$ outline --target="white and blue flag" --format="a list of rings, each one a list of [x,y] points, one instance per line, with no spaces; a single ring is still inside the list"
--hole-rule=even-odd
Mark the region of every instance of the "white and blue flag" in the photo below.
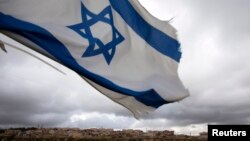
[[[189,95],[180,80],[177,73],[178,65],[181,57],[180,46],[176,36],[176,30],[167,22],[159,21],[148,13],[140,4],[137,0],[0,0],[0,30],[4,33],[28,46],[34,50],[39,52],[71,69],[80,75],[94,87],[109,98],[127,108],[137,116],[141,114],[155,109],[162,105],[181,100]]]

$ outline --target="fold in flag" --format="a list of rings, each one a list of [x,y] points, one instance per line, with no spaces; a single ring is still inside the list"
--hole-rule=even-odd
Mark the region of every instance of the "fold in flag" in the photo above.
[[[151,111],[165,104],[181,100],[189,95],[180,80],[177,71],[181,55],[179,42],[177,40],[176,31],[169,23],[158,20],[149,14],[140,4],[137,0],[35,0],[22,0],[10,1],[2,0],[0,3],[0,28],[2,32],[24,44],[30,48],[43,54],[53,59],[76,72],[94,87],[109,98],[132,111],[136,117],[143,113]]]
[[[7,49],[6,51],[4,43],[0,40],[0,47],[3,51],[7,53]]]

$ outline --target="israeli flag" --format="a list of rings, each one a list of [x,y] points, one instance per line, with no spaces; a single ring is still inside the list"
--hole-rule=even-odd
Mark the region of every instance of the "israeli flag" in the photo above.
[[[140,4],[137,0],[14,0],[0,0],[0,30],[31,48],[55,60],[78,73],[80,75],[94,87],[109,98],[132,111],[136,117],[143,113],[151,111],[164,104],[181,100],[189,95],[180,80],[177,73],[178,65],[181,57],[180,46],[176,36],[176,31],[169,23],[158,20],[149,14]]]

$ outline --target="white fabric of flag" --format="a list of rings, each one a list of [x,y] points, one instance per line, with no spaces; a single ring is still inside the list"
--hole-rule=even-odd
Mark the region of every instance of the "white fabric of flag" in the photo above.
[[[0,0],[0,30],[4,33],[28,46],[29,47],[60,63],[76,72],[103,94],[132,111],[136,117],[143,113],[153,110],[165,104],[181,100],[189,95],[179,78],[177,73],[178,65],[181,57],[180,46],[176,36],[176,30],[167,22],[160,21],[149,14],[140,4],[137,0],[34,0],[19,0],[13,1]]]

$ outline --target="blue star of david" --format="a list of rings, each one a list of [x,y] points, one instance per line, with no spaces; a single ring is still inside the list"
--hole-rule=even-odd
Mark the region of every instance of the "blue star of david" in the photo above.
[[[113,21],[113,17],[111,9],[111,5],[107,7],[98,14],[93,13],[86,8],[82,3],[81,6],[82,22],[74,25],[68,26],[68,27],[76,32],[84,38],[88,39],[89,45],[83,54],[82,57],[90,57],[95,56],[100,54],[104,54],[103,55],[108,65],[109,64],[110,64],[115,53],[116,47],[119,44],[124,40],[124,38],[118,31],[115,27]],[[102,22],[107,24],[111,26],[112,32],[112,40],[106,44],[105,44],[99,39],[93,36],[90,27],[98,22]],[[96,44],[99,48],[95,48]]]

